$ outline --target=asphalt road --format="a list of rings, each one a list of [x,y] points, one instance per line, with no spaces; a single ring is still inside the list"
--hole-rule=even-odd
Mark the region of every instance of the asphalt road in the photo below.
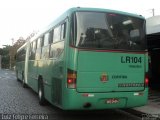
[[[49,104],[46,106],[40,106],[38,102],[38,96],[32,89],[28,88],[23,88],[21,82],[16,81],[15,73],[14,71],[6,70],[2,70],[1,68],[0,73],[0,120],[2,119],[6,120],[17,119],[27,120],[30,119],[38,120],[42,119],[61,120],[140,120],[142,119],[138,117],[131,114],[118,109],[111,110],[95,111],[63,111]]]

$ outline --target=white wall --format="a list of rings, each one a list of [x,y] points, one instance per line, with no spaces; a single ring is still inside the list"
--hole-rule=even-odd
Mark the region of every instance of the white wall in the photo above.
[[[160,32],[160,15],[156,16],[154,16],[146,19],[146,30],[147,34],[157,33]]]

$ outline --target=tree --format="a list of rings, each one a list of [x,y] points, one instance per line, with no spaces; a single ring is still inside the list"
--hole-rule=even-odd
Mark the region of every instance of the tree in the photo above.
[[[34,31],[26,38],[26,41],[23,37],[19,37],[18,41],[17,39],[16,42],[13,44],[12,42],[13,46],[8,46],[8,44],[5,48],[1,49],[0,47],[0,55],[2,55],[2,68],[10,68],[10,69],[14,67],[15,65],[16,59],[15,61],[15,56],[17,52],[17,51],[24,43],[28,41],[38,33]],[[13,37],[12,40],[13,41],[14,41]]]
[[[10,60],[10,68],[13,68],[15,65],[16,60],[15,62],[15,56],[17,51],[26,41],[23,37],[19,37],[19,39],[15,42],[13,46],[10,46],[9,52]]]
[[[9,63],[10,59],[9,54],[9,50],[10,46],[8,45],[7,44],[4,48],[0,48],[0,55],[2,56],[1,65],[2,68],[9,68]]]

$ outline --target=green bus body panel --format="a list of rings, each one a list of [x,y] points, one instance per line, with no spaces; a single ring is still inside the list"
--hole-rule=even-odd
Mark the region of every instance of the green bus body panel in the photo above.
[[[144,70],[145,58],[144,60],[145,55],[144,54],[124,53],[104,52],[86,51],[79,51],[78,56],[77,80],[77,91],[80,92],[103,92],[130,91],[135,91],[144,90],[144,84],[145,68]],[[101,81],[101,77],[104,73],[107,77],[107,81],[103,82]],[[128,58],[128,61],[126,61],[126,58]],[[127,85],[129,86],[131,87],[127,87]],[[131,59],[132,57],[133,61]]]
[[[146,52],[124,52],[120,51],[96,50],[86,50],[70,47],[68,57],[68,68],[73,70],[77,72],[77,78],[76,89],[70,89],[66,88],[66,84],[64,84],[63,88],[63,106],[60,107],[65,110],[74,109],[83,109],[89,110],[96,109],[100,109],[123,108],[129,108],[141,106],[147,104],[148,96],[148,89],[145,85],[145,75],[148,70],[148,58]],[[106,100],[111,98],[120,100],[118,103],[106,104]],[[107,75],[107,82],[101,82],[101,75],[103,74]],[[90,103],[92,107],[88,108],[84,108],[85,103]],[[130,62],[126,60],[126,57],[134,58],[133,63],[130,58]],[[85,94],[89,94],[89,97],[85,96]]]
[[[145,90],[140,93],[143,93],[144,94],[139,96],[133,95],[137,92],[118,92],[94,93],[87,93],[93,95],[90,97],[83,96],[84,93],[77,93],[77,91],[75,90],[69,89],[71,90],[66,90],[64,94],[65,99],[63,99],[63,104],[64,102],[62,109],[67,110],[73,109],[82,110],[87,110],[100,109],[104,109],[121,108],[131,108],[145,105],[146,103],[147,105],[148,94],[148,90],[147,87]],[[111,98],[115,98],[119,100],[119,102],[117,103],[108,104],[107,105],[106,100],[109,99]],[[82,107],[87,103],[90,103],[91,105],[91,107],[87,108]]]
[[[43,78],[44,84],[44,89],[45,97],[50,103],[54,104],[54,102],[58,103],[56,102],[63,104],[60,102],[61,100],[62,91],[61,93],[62,80],[64,76],[62,75],[65,73],[62,73],[64,68],[64,61],[61,57],[60,59],[45,59],[32,61],[29,61],[29,66],[28,79],[29,77],[28,83],[31,88],[35,91],[38,92],[38,77],[40,74]]]
[[[28,84],[34,91],[38,92],[38,84],[36,83],[38,83],[36,75],[37,75],[37,62],[36,61],[30,60],[28,63]]]

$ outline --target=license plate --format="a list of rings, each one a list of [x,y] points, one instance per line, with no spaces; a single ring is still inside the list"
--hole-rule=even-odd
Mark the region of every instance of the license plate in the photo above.
[[[115,98],[110,98],[112,99],[108,99],[104,102],[107,104],[115,104],[119,102],[119,99]]]

